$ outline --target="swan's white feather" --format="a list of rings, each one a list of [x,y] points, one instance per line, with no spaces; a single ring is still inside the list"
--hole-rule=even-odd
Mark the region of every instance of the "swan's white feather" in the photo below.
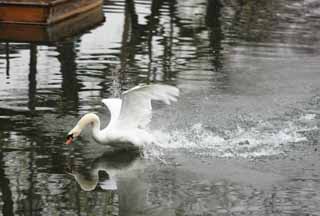
[[[117,98],[109,98],[107,99],[103,99],[102,102],[107,106],[110,113],[110,120],[108,126],[109,128],[112,127],[117,120],[120,114],[121,107],[122,101],[121,99]]]
[[[171,101],[176,101],[176,99],[179,95],[179,90],[175,87],[166,85],[155,84],[151,85],[140,85],[129,90],[124,92],[122,95],[122,102],[120,114],[117,120],[114,125],[117,129],[121,129],[128,128],[133,129],[137,128],[144,129],[148,125],[151,120],[152,114],[151,100],[157,100],[165,102],[166,104],[170,104]]]

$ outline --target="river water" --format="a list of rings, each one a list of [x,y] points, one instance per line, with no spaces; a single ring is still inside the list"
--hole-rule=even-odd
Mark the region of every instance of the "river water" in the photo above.
[[[13,34],[0,42],[0,207],[2,215],[158,215],[164,216],[181,215],[320,215],[320,157],[319,150],[320,129],[320,3],[315,0],[244,1],[214,0],[185,0],[121,1],[104,1],[102,12],[105,19],[80,28],[81,21],[59,31],[67,31],[59,37],[54,34],[44,39],[26,38],[18,40]],[[66,134],[84,113],[96,111],[106,125],[109,118],[107,110],[101,102],[102,98],[118,96],[124,91],[140,83],[162,83],[177,86],[181,92],[179,101],[169,106],[154,102],[153,120],[150,126],[154,134],[160,141],[158,146],[148,146],[141,152],[114,151],[95,143],[87,130],[73,145],[64,145]]]

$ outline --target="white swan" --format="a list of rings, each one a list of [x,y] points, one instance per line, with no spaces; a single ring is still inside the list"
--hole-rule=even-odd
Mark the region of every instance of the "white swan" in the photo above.
[[[152,135],[145,130],[148,124],[151,120],[152,113],[151,100],[157,100],[162,101],[169,105],[171,101],[176,101],[180,91],[176,87],[165,85],[154,84],[150,85],[140,85],[126,91],[121,96],[122,99],[118,98],[103,99],[102,101],[108,108],[111,114],[110,121],[106,128],[100,130],[100,119],[95,113],[89,113],[83,116],[72,130],[68,134],[66,144],[71,144],[74,138],[78,137],[83,129],[87,126],[91,125],[93,137],[98,143],[110,145],[116,147],[128,147],[127,143],[130,146],[142,146],[146,144],[154,142]]]

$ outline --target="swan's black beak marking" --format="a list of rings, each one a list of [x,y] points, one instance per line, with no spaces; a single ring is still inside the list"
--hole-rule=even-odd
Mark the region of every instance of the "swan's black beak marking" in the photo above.
[[[66,143],[65,141],[66,144],[71,144],[73,141],[73,134],[69,134],[66,139]]]

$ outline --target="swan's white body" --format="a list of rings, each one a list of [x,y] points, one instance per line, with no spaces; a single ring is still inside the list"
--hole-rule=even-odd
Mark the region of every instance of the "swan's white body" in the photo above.
[[[73,138],[80,135],[81,131],[88,125],[92,125],[92,131],[93,137],[99,144],[107,144],[116,147],[124,147],[125,143],[130,145],[139,146],[154,142],[153,136],[146,130],[148,125],[151,120],[152,114],[151,100],[157,100],[162,101],[169,105],[171,101],[176,101],[180,91],[175,87],[166,85],[155,84],[151,85],[139,85],[123,93],[121,99],[117,98],[103,99],[102,101],[108,108],[111,114],[110,121],[106,128],[100,130],[100,119],[95,113],[89,113],[85,115],[79,120],[77,124],[69,133],[67,143],[70,144]]]

